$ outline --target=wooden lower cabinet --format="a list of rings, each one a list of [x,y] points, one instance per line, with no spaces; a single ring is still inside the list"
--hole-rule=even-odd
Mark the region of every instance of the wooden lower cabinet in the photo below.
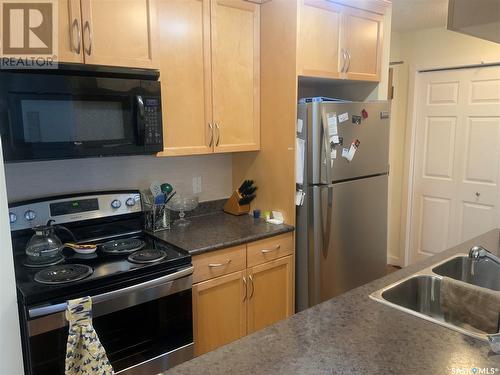
[[[294,311],[294,258],[293,254],[240,270],[193,284],[193,324],[195,348],[195,355],[200,355],[236,340],[248,334],[263,328],[292,315]],[[229,263],[236,263],[241,257],[241,246],[193,257],[195,274],[199,274],[203,269],[203,258],[208,256],[213,259],[211,264],[222,264],[221,259],[229,258]],[[285,243],[283,238],[278,236],[275,240]]]
[[[195,355],[200,355],[242,337],[246,334],[246,316],[247,312],[246,307],[246,271],[240,271],[198,283],[193,286],[193,327],[195,347]]]
[[[247,306],[247,333],[249,334],[266,327],[276,322],[284,319],[292,315],[294,310],[293,275],[293,256],[286,256],[286,257],[265,263],[248,269],[249,288],[249,296]]]

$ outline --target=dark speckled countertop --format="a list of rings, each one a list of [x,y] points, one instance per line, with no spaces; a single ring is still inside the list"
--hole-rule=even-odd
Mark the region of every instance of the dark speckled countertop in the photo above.
[[[219,211],[217,212],[189,218],[191,221],[190,225],[186,227],[173,227],[173,229],[154,233],[155,236],[170,243],[190,252],[191,255],[195,255],[210,251],[254,241],[288,232],[293,231],[295,227],[285,224],[277,225],[268,223],[261,219],[255,219],[249,215],[235,216]]]
[[[205,374],[302,374],[473,374],[471,368],[489,368],[488,372],[476,372],[476,374],[500,374],[500,355],[494,355],[486,343],[384,305],[368,298],[371,293],[409,275],[457,253],[467,253],[472,245],[480,244],[499,254],[498,247],[500,230],[495,230],[452,249],[363,286],[304,311],[272,326],[187,362],[167,371],[166,375]]]

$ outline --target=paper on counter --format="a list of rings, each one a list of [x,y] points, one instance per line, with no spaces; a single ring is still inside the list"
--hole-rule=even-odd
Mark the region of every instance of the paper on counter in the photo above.
[[[296,169],[296,183],[300,185],[303,185],[304,179],[304,170],[305,148],[305,140],[298,138],[296,138],[296,163],[295,161]]]

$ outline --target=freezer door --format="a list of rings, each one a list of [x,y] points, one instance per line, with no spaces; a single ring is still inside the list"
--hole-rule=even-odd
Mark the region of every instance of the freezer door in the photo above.
[[[312,231],[310,234],[308,278],[309,284],[309,304],[313,305],[326,300],[385,275],[387,259],[387,175],[336,184],[325,187],[315,186],[309,189],[312,212],[309,225]]]
[[[297,133],[297,138],[304,140],[306,145],[304,165],[304,185],[315,184],[327,184],[332,181],[330,159],[330,149],[327,124],[322,121],[321,102],[314,102],[306,104],[299,104],[298,109],[298,120],[302,122],[302,131]]]
[[[349,118],[342,122],[338,121],[338,134],[342,139],[342,143],[334,146],[337,156],[334,160],[331,175],[333,181],[339,181],[364,176],[374,175],[388,172],[389,134],[389,103],[384,101],[374,102],[332,103],[323,103],[320,110],[323,118],[329,113],[334,113],[338,116]],[[348,149],[355,140],[359,140],[360,144],[351,162],[341,156],[343,148]],[[363,111],[369,116],[363,120]]]

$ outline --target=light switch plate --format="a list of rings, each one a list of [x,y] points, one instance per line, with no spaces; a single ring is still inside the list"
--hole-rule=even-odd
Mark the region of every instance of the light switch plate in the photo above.
[[[196,194],[200,194],[202,191],[202,180],[201,176],[195,176],[192,181],[193,187],[193,193]]]

